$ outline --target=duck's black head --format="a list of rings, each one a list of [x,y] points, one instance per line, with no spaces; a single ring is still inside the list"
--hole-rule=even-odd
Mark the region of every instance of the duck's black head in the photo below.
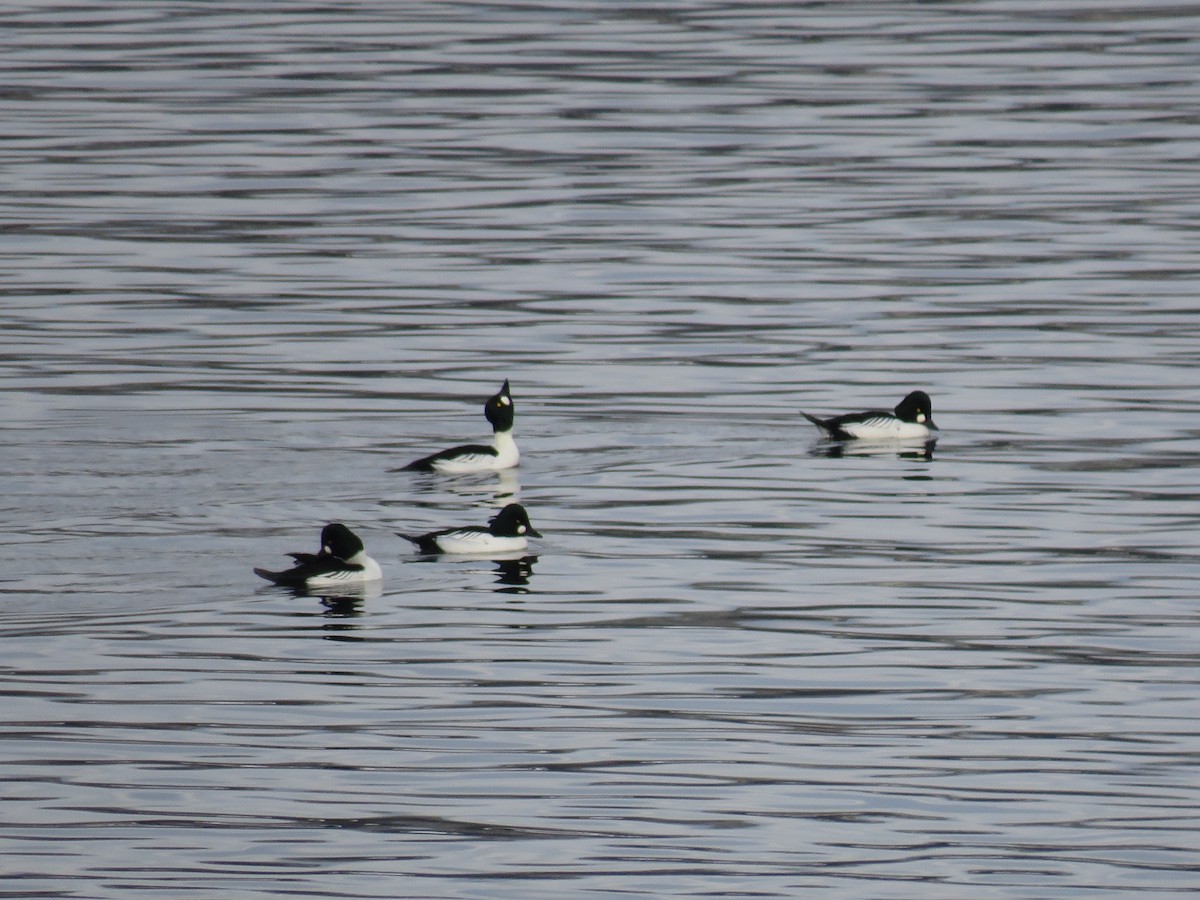
[[[493,535],[499,537],[512,537],[525,536],[542,537],[540,533],[534,529],[523,506],[517,503],[511,503],[502,508],[499,513],[489,521],[489,532]]]
[[[322,529],[321,538],[321,552],[343,560],[347,560],[364,550],[364,545],[360,538],[342,523],[329,523]]]
[[[926,392],[919,390],[911,391],[895,408],[894,412],[897,417],[903,421],[925,425],[932,429],[936,427],[932,420],[931,400]]]
[[[508,380],[506,380],[499,392],[492,396],[486,401],[484,410],[485,416],[495,431],[511,431],[513,424],[515,411]]]

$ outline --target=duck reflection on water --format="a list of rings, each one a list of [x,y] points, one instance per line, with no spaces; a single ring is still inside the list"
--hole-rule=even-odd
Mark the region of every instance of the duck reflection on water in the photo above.
[[[529,593],[528,587],[533,574],[533,568],[538,559],[536,555],[525,555],[509,559],[496,559],[492,560],[496,565],[496,584],[500,586],[495,589],[497,593],[523,594]]]
[[[933,460],[937,439],[907,442],[899,441],[880,442],[842,441],[824,441],[814,446],[811,452],[812,456],[830,458],[857,457],[894,457],[902,459]]]

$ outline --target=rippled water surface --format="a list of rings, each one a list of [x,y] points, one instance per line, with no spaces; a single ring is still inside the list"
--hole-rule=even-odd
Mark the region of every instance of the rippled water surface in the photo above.
[[[124,3],[4,7],[0,380],[4,533],[0,751],[0,894],[47,897],[1073,897],[1191,894],[1200,888],[1200,615],[1197,611],[1200,69],[1200,12],[1168,2],[725,3]],[[278,566],[334,519],[354,527],[386,571],[381,589],[358,598],[298,597],[257,580],[252,565]],[[837,452],[798,415],[891,406],[914,386],[929,390],[942,435],[934,451]],[[393,471],[418,454],[487,437],[481,403],[511,378],[523,464],[514,474],[447,478]],[[481,522],[515,496],[544,535],[525,560],[421,559],[394,533]]]

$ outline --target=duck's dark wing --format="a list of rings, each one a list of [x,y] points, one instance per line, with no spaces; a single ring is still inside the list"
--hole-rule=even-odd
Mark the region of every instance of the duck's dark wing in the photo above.
[[[364,567],[359,564],[351,563],[331,554],[294,553],[290,554],[297,564],[290,569],[276,572],[254,567],[254,572],[261,577],[280,585],[301,586],[311,577],[334,574],[340,572],[355,572],[362,571]]]
[[[801,411],[804,417],[834,439],[850,439],[854,436],[845,430],[845,426],[862,424],[883,426],[888,422],[895,420],[895,415],[886,411],[874,410],[865,412],[845,414],[833,417],[822,419]]]
[[[437,463],[444,461],[453,461],[459,463],[467,463],[492,459],[498,455],[493,447],[482,445],[464,445],[438,452],[416,460],[404,466],[401,470],[418,471],[437,471]]]
[[[458,528],[444,529],[417,536],[413,536],[398,532],[397,534],[413,543],[422,554],[438,554],[446,552],[439,543],[439,539],[447,537],[455,541],[481,542],[485,541],[491,536],[487,529],[474,526],[467,526]]]

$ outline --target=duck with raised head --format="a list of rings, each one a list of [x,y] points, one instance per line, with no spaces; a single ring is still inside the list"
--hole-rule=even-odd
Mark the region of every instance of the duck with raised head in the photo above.
[[[493,440],[491,445],[463,445],[434,453],[416,460],[403,467],[404,470],[426,471],[453,474],[494,471],[511,468],[518,465],[520,456],[513,434],[515,408],[507,379],[500,390],[485,402],[484,413],[493,430]]]

